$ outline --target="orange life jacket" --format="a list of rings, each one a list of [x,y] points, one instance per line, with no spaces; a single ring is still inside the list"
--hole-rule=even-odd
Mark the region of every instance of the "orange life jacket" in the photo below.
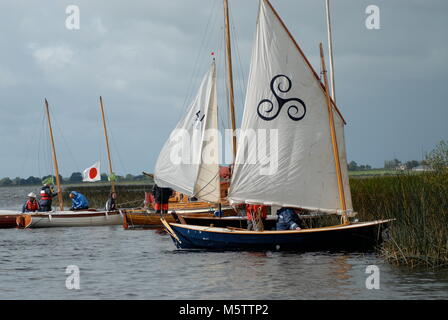
[[[30,212],[38,211],[39,209],[39,205],[37,201],[33,201],[33,202],[29,200],[26,203],[26,210]]]
[[[246,211],[247,217],[249,220],[253,220],[253,214],[257,213],[259,208],[260,208],[261,212],[261,218],[266,219],[267,217],[267,210],[266,206],[262,205],[253,205],[247,204],[246,207]]]

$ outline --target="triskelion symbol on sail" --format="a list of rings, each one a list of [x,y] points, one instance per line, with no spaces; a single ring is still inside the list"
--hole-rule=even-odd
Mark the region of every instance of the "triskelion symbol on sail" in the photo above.
[[[287,113],[290,119],[296,121],[302,120],[305,116],[306,112],[306,106],[302,99],[296,98],[283,98],[279,95],[287,93],[291,90],[292,86],[291,80],[287,75],[279,74],[274,77],[271,81],[270,86],[272,94],[274,95],[277,101],[277,110],[278,111],[274,112],[274,104],[271,100],[267,99],[262,99],[258,105],[257,110],[258,116],[262,119],[266,121],[270,121],[275,119],[279,115],[281,110],[285,104],[289,104],[289,107],[287,109]],[[286,87],[282,90],[282,85],[284,84],[284,80],[288,81]],[[301,105],[302,113],[299,108],[295,103],[299,103]],[[278,82],[277,86],[274,85]],[[279,79],[280,81],[276,81]]]

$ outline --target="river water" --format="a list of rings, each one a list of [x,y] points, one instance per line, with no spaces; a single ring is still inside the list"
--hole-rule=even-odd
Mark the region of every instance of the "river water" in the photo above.
[[[448,271],[416,270],[392,266],[373,253],[341,253],[317,252],[303,253],[281,252],[225,252],[183,251],[177,250],[169,236],[159,230],[125,230],[120,226],[107,227],[32,229],[24,230],[8,229],[0,231],[0,299],[201,299],[444,299],[448,299]],[[0,188],[0,209],[16,209],[20,207],[28,192],[37,190],[11,188]],[[79,270],[79,289],[67,289],[66,281],[72,274],[66,272],[68,266],[76,266]],[[369,265],[377,266],[379,289],[368,289],[365,282],[371,274],[365,272]]]

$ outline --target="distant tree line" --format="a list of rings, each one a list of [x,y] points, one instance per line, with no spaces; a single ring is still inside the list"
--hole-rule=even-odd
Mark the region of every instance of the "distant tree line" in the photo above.
[[[421,165],[427,166],[437,170],[448,170],[448,141],[441,140],[432,151],[428,153],[423,161],[412,160],[402,163],[399,159],[387,160],[384,163],[384,169],[389,170],[410,170]],[[0,186],[15,186],[38,185],[51,176],[45,176],[41,178],[31,176],[26,179],[18,177],[11,179],[7,177],[0,180]],[[118,182],[130,182],[150,180],[146,175],[136,175],[128,174],[124,176],[116,176]],[[82,183],[82,174],[79,172],[74,172],[67,178],[60,177],[60,181],[67,184]],[[348,171],[364,171],[374,169],[369,165],[358,165],[355,161],[351,161],[348,165]],[[101,182],[108,182],[108,175],[104,173],[101,176]],[[56,181],[55,176],[52,181]]]
[[[393,170],[412,170],[412,169],[421,165],[425,165],[427,161],[421,161],[413,160],[402,163],[399,159],[395,159],[386,161],[385,160],[384,169]]]
[[[351,171],[359,171],[372,170],[372,167],[369,165],[358,165],[355,161],[351,161],[348,165],[348,170]]]
[[[394,160],[386,160],[384,163],[384,167],[382,168],[378,168],[376,169],[395,170],[412,170],[412,169],[421,165],[427,165],[428,161],[424,160],[422,161],[412,160],[405,162],[402,163],[401,161],[397,159],[392,159]],[[348,170],[351,171],[366,171],[374,169],[369,165],[358,165],[355,161],[351,161],[348,165]]]
[[[52,176],[48,175],[41,178],[37,177],[31,176],[26,179],[18,177],[12,179],[7,177],[0,179],[0,186],[19,186],[40,185],[48,178]],[[124,176],[117,175],[117,182],[129,182],[149,180],[148,176],[143,175],[136,175],[128,174]],[[81,172],[73,172],[68,178],[64,178],[60,175],[59,177],[61,182],[67,184],[82,183],[83,178]],[[101,182],[108,182],[108,175],[104,173],[101,176]],[[53,181],[56,182],[56,178],[57,177],[53,176]]]

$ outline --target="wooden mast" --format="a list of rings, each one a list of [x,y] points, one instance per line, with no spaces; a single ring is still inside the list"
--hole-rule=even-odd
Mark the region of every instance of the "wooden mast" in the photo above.
[[[331,96],[334,102],[336,102],[335,91],[334,67],[333,58],[333,46],[332,33],[331,24],[330,9],[330,5],[329,0],[326,0],[326,8],[327,28],[328,44],[329,54],[330,72],[331,92]]]
[[[50,140],[52,148],[52,150],[53,162],[55,171],[57,188],[58,188],[58,199],[59,203],[60,211],[63,211],[64,207],[63,203],[63,199],[61,189],[61,184],[59,175],[59,171],[55,148],[53,132],[51,122],[48,103],[47,99],[45,97],[45,106],[48,124],[50,135]]]
[[[334,122],[333,107],[330,96],[328,84],[327,73],[325,65],[324,53],[322,43],[320,43],[320,52],[322,71],[325,87],[325,92],[329,115],[329,120],[331,137],[336,170],[340,203],[341,208],[344,212],[342,216],[344,224],[349,224],[347,217],[346,210],[347,210],[346,203],[344,187],[342,179],[342,173],[340,163],[339,152],[336,134]]]
[[[229,11],[228,0],[224,0],[224,7],[225,29],[226,52],[227,70],[227,85],[229,97],[229,103],[230,115],[232,134],[232,141],[233,163],[234,163],[236,158],[236,154],[237,142],[235,133],[236,127],[236,123],[234,101],[234,96],[233,73],[232,67],[231,46],[230,32]]]
[[[102,118],[103,125],[106,142],[107,154],[108,154],[109,170],[110,176],[114,175],[113,174],[112,164],[110,151],[109,142],[108,136],[104,110],[102,97],[100,95],[100,106]],[[111,184],[112,192],[115,192],[115,182],[112,178],[111,180]]]

